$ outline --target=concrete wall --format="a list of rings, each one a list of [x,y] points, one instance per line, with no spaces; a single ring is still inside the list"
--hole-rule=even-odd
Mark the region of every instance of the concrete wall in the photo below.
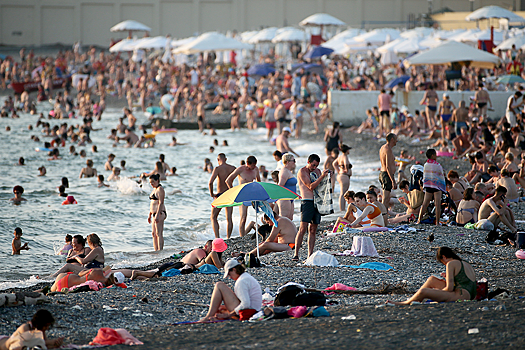
[[[319,12],[329,13],[343,20],[350,26],[371,28],[389,26],[402,26],[401,22],[407,21],[409,14],[429,13],[429,1],[425,0],[111,0],[0,0],[0,44],[9,45],[39,45],[56,43],[71,44],[80,40],[86,45],[108,46],[112,38],[124,38],[128,33],[112,33],[108,30],[118,22],[128,19],[138,20],[152,28],[151,36],[171,34],[175,38],[181,38],[212,30],[235,30],[240,31],[260,29],[261,27],[295,25],[307,16]],[[432,9],[447,7],[455,11],[468,11],[471,3],[467,0],[432,0]],[[474,8],[493,4],[508,8],[509,0],[474,0]],[[519,10],[521,0],[517,4]]]
[[[332,109],[334,121],[339,121],[346,125],[359,125],[362,121],[366,119],[366,110],[378,105],[377,104],[378,91],[330,91],[328,95],[328,101]],[[399,107],[406,105],[412,114],[416,109],[423,110],[425,106],[419,104],[424,95],[424,91],[413,91],[411,92],[404,92],[396,93],[395,100]],[[500,118],[505,112],[507,99],[513,93],[509,92],[490,92],[490,96],[494,110],[488,113],[490,118]],[[448,92],[451,100],[457,107],[460,100],[464,100],[468,106],[470,102],[470,96],[474,97],[474,92]],[[442,99],[443,91],[437,91],[439,97]]]

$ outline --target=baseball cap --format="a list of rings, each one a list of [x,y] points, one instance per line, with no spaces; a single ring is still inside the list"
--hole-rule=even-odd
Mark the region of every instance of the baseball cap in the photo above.
[[[291,127],[285,127],[281,130],[284,132],[286,131],[287,132],[292,133],[291,129],[289,128]]]
[[[231,268],[233,268],[236,266],[241,265],[239,261],[237,259],[233,258],[227,261],[224,267],[224,276],[222,277],[227,278],[228,276],[228,274]]]

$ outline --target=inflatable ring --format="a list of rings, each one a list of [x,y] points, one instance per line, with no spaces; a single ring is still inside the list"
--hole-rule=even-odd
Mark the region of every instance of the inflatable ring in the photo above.
[[[155,138],[155,135],[153,134],[146,134],[142,135],[147,139],[150,139]]]
[[[525,259],[525,251],[522,249],[521,249],[517,251],[516,252],[515,254],[517,258],[521,259]]]
[[[175,128],[171,128],[173,129],[161,129],[152,131],[152,133],[150,134],[154,135],[166,133],[176,133],[179,131]]]

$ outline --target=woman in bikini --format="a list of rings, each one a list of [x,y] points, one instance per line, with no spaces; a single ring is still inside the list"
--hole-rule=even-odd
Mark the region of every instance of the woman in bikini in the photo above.
[[[451,119],[453,111],[456,108],[454,104],[450,99],[448,93],[444,93],[443,96],[443,100],[440,102],[438,111],[438,115],[440,115],[442,122],[441,134],[443,140],[447,139],[446,134],[446,128],[449,124],[449,120]]]
[[[352,165],[348,158],[348,154],[351,147],[344,144],[341,147],[341,151],[337,159],[333,162],[333,166],[337,172],[337,180],[340,186],[339,205],[341,211],[345,211],[346,207],[346,202],[344,196],[350,185],[350,178],[352,175]]]
[[[62,291],[65,288],[70,288],[74,286],[79,285],[86,282],[90,280],[102,283],[106,286],[123,283],[124,279],[124,275],[120,272],[112,273],[107,277],[104,276],[104,271],[101,269],[91,269],[89,270],[83,271],[76,274],[72,272],[64,273],[59,274],[56,279],[50,290],[52,292]]]
[[[165,193],[164,189],[160,183],[160,174],[154,174],[150,176],[150,183],[153,188],[153,190],[149,198],[151,200],[148,218],[148,223],[152,224],[153,247],[155,251],[163,250],[164,242],[163,234],[164,222],[168,216],[164,205]]]
[[[297,178],[293,176],[292,172],[296,166],[296,161],[293,154],[288,153],[283,156],[282,160],[284,165],[279,172],[279,180],[278,185],[286,188],[295,193],[297,192],[296,186],[297,184]],[[293,221],[294,205],[294,200],[279,200],[277,203],[279,207],[279,211],[280,215],[288,218]]]
[[[439,302],[448,302],[460,300],[473,300],[476,296],[477,286],[475,272],[473,268],[469,263],[465,262],[451,249],[447,247],[440,247],[437,252],[437,260],[446,266],[446,272],[440,275],[446,279],[441,279],[434,276],[430,276],[420,289],[408,300],[401,302],[395,302],[388,300],[387,303],[398,305],[409,305],[413,302],[421,302],[425,299],[429,299]]]
[[[464,193],[463,199],[459,203],[457,213],[456,222],[460,225],[464,225],[468,223],[476,223],[478,220],[478,214],[480,206],[480,203],[473,198],[474,190],[473,188],[467,188]]]
[[[104,257],[104,251],[101,245],[101,241],[97,234],[93,233],[87,236],[87,241],[90,248],[81,248],[78,246],[83,246],[83,238],[79,235],[74,236],[72,241],[73,251],[82,253],[75,255],[70,255],[66,261],[67,263],[62,268],[52,275],[53,278],[60,274],[70,272],[77,274],[92,268],[103,268],[105,260]],[[82,239],[82,245],[79,243]]]
[[[87,159],[86,162],[86,167],[81,170],[79,177],[80,178],[87,177],[85,178],[95,177],[97,176],[97,172],[96,169],[93,168],[93,162],[91,159]]]

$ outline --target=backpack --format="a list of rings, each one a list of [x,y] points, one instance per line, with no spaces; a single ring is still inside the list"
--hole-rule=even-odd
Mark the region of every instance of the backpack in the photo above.
[[[326,303],[326,297],[320,292],[307,292],[309,293],[304,293],[297,296],[295,298],[292,305],[299,306],[309,306],[307,307],[316,306],[324,306]]]
[[[245,261],[246,267],[251,268],[256,268],[261,267],[261,264],[259,258],[257,258],[256,254],[247,253],[245,257]]]
[[[276,296],[274,302],[274,306],[281,306],[294,305],[293,303],[296,297],[304,292],[303,289],[295,285],[291,285],[283,288],[282,289]]]

